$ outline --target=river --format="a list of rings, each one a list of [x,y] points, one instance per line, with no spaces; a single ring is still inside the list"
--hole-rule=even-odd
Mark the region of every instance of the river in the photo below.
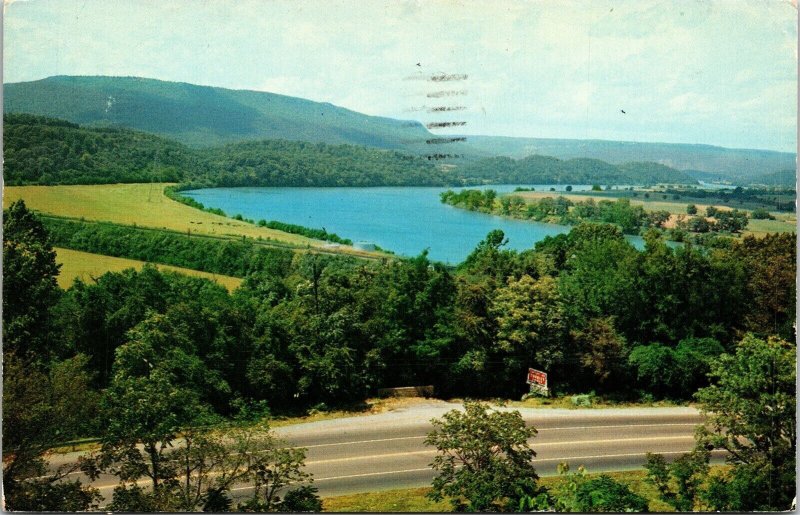
[[[501,229],[508,237],[508,248],[519,250],[527,249],[546,237],[568,232],[570,227],[559,225],[517,220],[464,210],[441,203],[439,195],[448,188],[437,187],[303,188],[252,187],[248,188],[215,188],[185,191],[180,193],[201,202],[207,207],[220,208],[231,217],[237,214],[253,220],[273,220],[316,228],[321,228],[353,241],[372,243],[403,256],[414,256],[427,249],[431,259],[451,264],[460,263],[492,229]],[[564,191],[565,185],[532,185],[538,191]],[[486,187],[501,192],[512,192],[517,185],[495,185]],[[573,191],[587,191],[591,185],[572,185]],[[641,237],[629,237],[635,246],[642,247]]]

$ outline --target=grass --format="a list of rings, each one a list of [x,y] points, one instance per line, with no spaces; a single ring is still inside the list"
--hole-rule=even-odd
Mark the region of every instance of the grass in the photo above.
[[[744,233],[760,236],[770,233],[783,232],[790,232],[795,233],[797,228],[797,222],[796,217],[785,213],[773,213],[777,220],[750,220]]]
[[[447,501],[434,502],[425,496],[431,489],[427,487],[422,488],[402,489],[373,492],[323,498],[323,511],[342,512],[444,512],[451,511],[451,504]],[[603,473],[624,484],[628,485],[632,491],[648,500],[650,512],[675,512],[673,507],[659,499],[659,495],[655,486],[645,481],[646,471],[642,469],[627,471],[607,472]],[[552,488],[564,480],[561,476],[540,477],[540,484],[545,487]],[[724,466],[711,466],[712,471],[728,469]],[[601,473],[587,474],[588,478],[600,476]]]
[[[112,184],[108,185],[32,186],[7,186],[4,191],[4,208],[17,199],[23,199],[29,208],[42,213],[73,218],[102,221],[176,231],[187,233],[238,238],[245,237],[255,239],[270,240],[303,248],[325,248],[326,242],[263,227],[193,208],[167,198],[162,191],[170,184]],[[336,251],[349,254],[375,257],[379,254],[355,250],[347,246],[340,246]]]
[[[71,286],[77,277],[87,282],[107,272],[118,272],[130,268],[141,269],[146,263],[142,261],[113,257],[61,248],[56,248],[57,262],[62,265],[60,273],[57,279],[60,287],[66,289]],[[167,265],[155,264],[158,269],[164,271],[171,271],[191,276],[205,278],[214,281],[232,291],[241,284],[242,279],[238,278]]]

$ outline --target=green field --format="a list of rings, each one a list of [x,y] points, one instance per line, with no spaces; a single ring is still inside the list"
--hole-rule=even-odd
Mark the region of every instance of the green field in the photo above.
[[[102,221],[190,233],[235,238],[245,237],[288,244],[301,248],[325,248],[326,242],[263,227],[199,210],[169,199],[162,193],[167,184],[112,184],[107,185],[31,186],[5,187],[3,200],[4,208],[17,199],[23,199],[29,208],[42,213],[72,218]],[[340,246],[335,251],[354,255],[375,256],[379,254],[356,250],[347,246]]]
[[[57,279],[60,287],[66,289],[71,286],[76,278],[81,278],[84,282],[89,282],[107,272],[119,272],[126,269],[133,268],[140,270],[146,263],[141,261],[101,255],[60,248],[56,248],[57,258],[57,263],[61,264],[60,274]],[[231,291],[238,287],[243,279],[166,265],[154,264],[158,269],[164,271],[171,271],[191,276],[209,279],[218,283]]]

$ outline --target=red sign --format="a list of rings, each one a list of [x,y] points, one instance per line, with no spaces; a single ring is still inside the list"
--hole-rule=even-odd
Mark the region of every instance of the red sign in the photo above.
[[[532,384],[547,387],[547,373],[530,368],[529,368],[528,372],[527,381],[528,384]]]

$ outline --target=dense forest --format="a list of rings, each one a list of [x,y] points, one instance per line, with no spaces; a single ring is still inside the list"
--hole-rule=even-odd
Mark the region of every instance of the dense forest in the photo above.
[[[377,261],[258,248],[255,242],[234,243],[179,235],[161,236],[131,228],[48,220],[46,226],[19,201],[4,212],[4,448],[17,451],[4,468],[16,506],[61,506],[70,498],[78,509],[89,504],[79,483],[26,482],[44,473],[34,465],[47,444],[84,436],[101,436],[104,455],[124,463],[136,443],[153,436],[138,429],[144,415],[162,421],[170,438],[199,424],[254,420],[269,414],[359,402],[384,386],[433,384],[437,396],[514,398],[525,392],[525,370],[530,366],[548,371],[555,393],[591,391],[620,399],[687,399],[707,381],[714,360],[734,351],[745,334],[794,340],[796,236],[787,234],[745,239],[726,248],[668,247],[655,231],[647,233],[645,250],[635,250],[614,225],[582,223],[564,235],[547,238],[525,252],[506,250],[503,232],[493,231],[453,270],[421,256]],[[57,288],[54,243],[244,275],[244,285],[232,293],[208,280],[161,272],[151,267],[103,275],[90,283],[78,280],[66,291]],[[119,488],[112,507],[143,510],[142,490]],[[48,497],[31,488],[47,488]]]
[[[466,181],[479,180],[489,183],[528,184],[643,184],[672,183],[695,184],[695,180],[678,170],[652,162],[632,162],[616,165],[595,159],[579,158],[565,160],[539,155],[534,155],[516,160],[506,157],[485,158],[464,166],[459,172]]]
[[[460,183],[423,158],[398,152],[347,145],[331,145],[277,140],[227,145],[219,148],[199,150],[159,137],[129,130],[88,128],[58,120],[21,114],[4,116],[5,146],[5,182],[10,185],[35,184],[88,184],[130,182],[183,182],[201,186],[366,186],[439,185]]]
[[[210,390],[203,394],[218,412],[228,415],[234,409],[229,399],[265,400],[276,409],[292,404],[336,403],[360,399],[382,386],[433,383],[440,395],[519,395],[524,385],[518,379],[529,364],[550,370],[557,390],[627,392],[631,380],[645,393],[684,399],[691,392],[664,378],[654,378],[640,372],[635,356],[655,344],[674,351],[695,346],[710,352],[729,348],[743,331],[792,337],[794,316],[794,236],[786,234],[757,239],[747,238],[727,249],[670,248],[654,233],[648,233],[645,251],[636,251],[613,225],[580,224],[567,235],[548,238],[526,252],[503,250],[504,235],[495,230],[453,271],[425,257],[368,262],[360,259],[259,248],[254,242],[237,243],[80,222],[48,221],[46,227],[35,221],[45,249],[54,242],[67,247],[138,258],[245,277],[244,287],[231,295],[210,283],[149,270],[105,275],[94,284],[78,282],[66,292],[50,289],[48,295],[36,294],[40,309],[35,316],[14,315],[34,300],[24,295],[43,285],[32,276],[15,277],[14,256],[9,256],[7,349],[46,362],[79,353],[87,354],[98,388],[106,387],[116,349],[127,341],[129,331],[157,314],[164,331],[177,331],[233,395],[217,397]],[[703,373],[691,373],[691,381],[702,381]],[[264,383],[273,373],[282,379]]]
[[[420,155],[358,146],[276,140],[235,143],[213,148],[194,149],[161,137],[125,129],[94,128],[82,127],[69,122],[25,114],[5,114],[4,119],[5,143],[4,149],[6,185],[42,184],[89,184],[131,182],[180,182],[189,187],[234,186],[433,186],[496,183],[556,183],[653,184],[658,182],[689,183],[695,182],[679,171],[653,163],[632,163],[613,165],[598,160],[576,159],[565,161],[543,156],[532,156],[519,160],[495,158],[442,166]]]

